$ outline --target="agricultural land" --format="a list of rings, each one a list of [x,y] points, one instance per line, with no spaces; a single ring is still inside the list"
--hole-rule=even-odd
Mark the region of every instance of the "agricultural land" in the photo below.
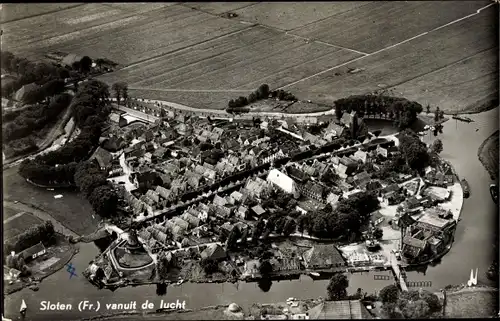
[[[326,104],[345,96],[383,90],[393,91],[409,99],[436,106],[448,113],[479,112],[496,106],[498,91],[496,84],[497,25],[496,11],[489,1],[421,2],[298,3],[178,3],[142,5],[136,4],[84,4],[77,7],[58,5],[53,9],[32,7],[29,13],[16,15],[33,16],[4,23],[3,44],[9,51],[32,58],[40,58],[45,52],[60,51],[92,56],[103,56],[120,64],[123,68],[99,78],[109,84],[124,80],[128,84],[131,95],[179,103],[198,108],[225,109],[228,100],[246,95],[262,83],[268,83],[272,89],[285,88],[301,99]]]

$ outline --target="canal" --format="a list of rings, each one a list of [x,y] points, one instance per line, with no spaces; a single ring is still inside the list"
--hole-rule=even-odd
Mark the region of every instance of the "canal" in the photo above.
[[[305,298],[316,298],[325,295],[328,281],[313,281],[309,276],[303,276],[298,280],[273,282],[269,291],[263,292],[256,283],[222,284],[195,284],[187,283],[177,287],[168,287],[167,294],[161,297],[156,294],[156,285],[122,288],[115,291],[97,289],[81,276],[81,272],[99,252],[95,244],[80,244],[80,253],[73,258],[72,262],[78,276],[69,280],[69,273],[63,269],[48,277],[40,284],[37,292],[27,289],[5,297],[5,316],[17,321],[22,298],[27,302],[28,310],[25,320],[73,320],[93,315],[97,312],[88,313],[78,312],[77,305],[82,300],[99,301],[101,305],[100,313],[107,313],[101,309],[105,303],[127,303],[135,299],[139,305],[146,300],[158,304],[162,298],[166,301],[186,300],[186,308],[197,308],[205,306],[235,302],[242,306],[247,306],[257,302],[268,302],[285,301],[288,297]],[[433,286],[429,290],[436,291],[450,284],[466,283],[471,269],[479,268],[478,282],[494,286],[484,275],[496,254],[493,251],[494,234],[497,223],[498,209],[492,201],[489,193],[490,177],[478,159],[477,150],[482,142],[498,128],[498,115],[496,109],[469,117],[475,121],[469,124],[450,120],[444,123],[443,133],[438,137],[443,141],[444,149],[441,155],[453,164],[461,178],[466,178],[471,188],[471,196],[465,202],[452,249],[437,265],[428,267],[425,271],[408,273],[408,281],[431,281]],[[354,293],[358,287],[369,293],[375,292],[392,281],[374,280],[374,275],[391,274],[387,271],[358,274],[349,274],[349,292]],[[73,311],[38,311],[42,300],[54,302],[73,304]],[[423,139],[429,143],[435,137],[427,136]]]

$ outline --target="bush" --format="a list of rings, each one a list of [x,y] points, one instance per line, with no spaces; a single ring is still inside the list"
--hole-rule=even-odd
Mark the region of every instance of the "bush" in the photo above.
[[[53,225],[51,221],[46,221],[43,223],[38,225],[32,226],[22,233],[12,238],[5,241],[5,252],[10,253],[11,251],[20,252],[30,247],[35,245],[40,242],[47,246],[52,244],[54,237],[54,229]]]

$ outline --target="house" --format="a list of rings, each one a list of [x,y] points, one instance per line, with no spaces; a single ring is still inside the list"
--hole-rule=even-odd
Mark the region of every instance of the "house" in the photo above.
[[[43,244],[40,242],[33,246],[26,249],[20,253],[18,255],[22,257],[25,261],[26,263],[37,258],[42,256],[46,253],[46,249]]]
[[[341,123],[348,128],[349,128],[352,126],[353,122],[357,116],[355,111],[354,111],[350,113],[344,112],[340,120]]]
[[[219,196],[220,195],[215,195],[215,196],[212,203],[219,206],[225,206],[227,204],[227,200],[226,199]]]
[[[330,193],[327,197],[327,203],[331,205],[333,209],[338,202],[340,197],[340,196],[333,193]]]
[[[447,189],[442,187],[432,186],[425,190],[423,194],[426,196],[430,197],[432,201],[440,202],[444,202],[450,198],[451,192]]]
[[[40,88],[41,87],[34,83],[30,83],[23,86],[16,92],[14,98],[16,101],[23,102],[31,95],[40,89]]]
[[[363,151],[359,150],[355,152],[353,156],[354,159],[363,162],[361,163],[366,163],[368,160],[368,153],[367,153]]]
[[[377,145],[376,154],[382,156],[386,158],[388,157],[388,151],[387,149],[382,147],[379,145]]]
[[[345,260],[339,251],[334,245],[330,244],[321,244],[315,246],[307,251],[303,254],[304,264],[307,269],[329,269],[337,267],[341,267],[347,265]]]
[[[334,137],[341,137],[344,131],[344,127],[334,123],[335,122],[330,122],[330,123],[326,129],[327,135],[330,134]],[[332,140],[331,138],[330,141]]]
[[[363,187],[369,182],[371,178],[369,174],[365,171],[362,172],[357,174],[353,177],[353,182],[359,187]]]
[[[309,178],[309,176],[299,169],[295,167],[292,166],[287,168],[287,172],[291,178],[300,184],[305,184],[306,182]]]
[[[323,199],[324,189],[321,185],[317,183],[312,181],[308,181],[305,185],[300,185],[299,188],[300,192],[304,195],[310,198],[320,201]]]
[[[402,251],[405,256],[412,258],[417,258],[425,249],[427,245],[426,241],[408,235],[403,238],[403,246]]]
[[[231,193],[230,196],[234,201],[234,202],[241,203],[243,198],[243,194],[237,191],[235,191]]]
[[[379,211],[375,211],[370,214],[370,221],[376,226],[384,222],[385,218],[384,214],[383,216]]]
[[[61,65],[69,67],[73,67],[73,64],[77,62],[79,63],[83,57],[80,56],[73,53],[71,54],[69,54],[64,57],[61,62]]]
[[[201,258],[205,260],[212,260],[216,261],[225,259],[227,257],[227,253],[226,252],[222,246],[218,244],[211,244],[207,246],[207,248],[200,253]]]
[[[291,194],[296,194],[296,189],[295,182],[290,177],[276,169],[272,169],[269,173],[267,177],[267,181],[272,183],[281,189],[285,192]]]
[[[428,231],[436,235],[443,233],[450,233],[453,229],[456,224],[456,220],[449,220],[440,218],[437,216],[432,214],[432,209],[424,213],[424,215],[417,220],[416,227],[422,230]]]
[[[101,170],[109,170],[113,157],[111,153],[104,149],[100,147],[98,147],[90,159],[93,160],[94,158],[97,162]]]
[[[247,207],[243,205],[239,206],[236,212],[237,216],[239,216],[241,219],[246,220],[248,217],[249,212],[248,207]]]
[[[181,217],[184,221],[188,222],[191,228],[198,227],[200,224],[200,220],[198,217],[191,214],[187,212],[185,212]]]
[[[252,214],[254,216],[257,218],[259,218],[263,216],[266,212],[262,207],[261,205],[257,205],[251,208]]]
[[[374,318],[360,300],[342,300],[340,301],[325,301],[321,303],[307,311],[307,316],[311,319],[326,319],[330,320],[347,319],[372,319]]]

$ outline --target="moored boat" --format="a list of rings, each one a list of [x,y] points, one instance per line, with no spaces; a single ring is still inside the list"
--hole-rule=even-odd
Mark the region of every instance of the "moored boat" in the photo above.
[[[498,203],[498,196],[499,192],[498,187],[496,184],[491,184],[490,187],[490,193],[493,200],[497,205]]]
[[[468,183],[465,179],[462,179],[461,182],[462,188],[463,190],[463,194],[464,198],[468,198],[470,195],[470,187]]]

